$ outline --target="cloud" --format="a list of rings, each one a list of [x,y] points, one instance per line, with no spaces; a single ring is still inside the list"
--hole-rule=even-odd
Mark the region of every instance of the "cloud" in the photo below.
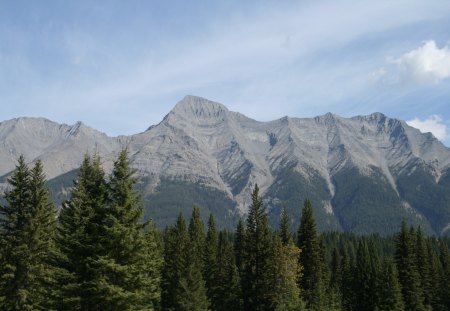
[[[435,41],[431,40],[425,42],[421,47],[406,53],[399,58],[393,61],[405,76],[417,81],[427,81],[438,82],[446,79],[450,77],[450,50],[448,46],[440,48],[436,45]]]
[[[441,117],[437,115],[432,115],[427,118],[428,119],[422,120],[418,118],[411,119],[413,120],[406,121],[408,125],[418,129],[423,133],[430,132],[438,139],[442,141],[442,140],[446,140],[449,136],[450,132],[446,125],[443,121]]]

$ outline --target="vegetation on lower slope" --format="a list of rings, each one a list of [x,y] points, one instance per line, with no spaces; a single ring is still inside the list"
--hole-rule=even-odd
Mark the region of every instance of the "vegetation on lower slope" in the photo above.
[[[313,205],[308,199],[304,201],[296,237],[291,230],[291,220],[287,208],[283,209],[278,230],[273,230],[269,224],[267,211],[256,185],[253,191],[247,219],[238,221],[235,233],[218,229],[213,215],[209,216],[206,229],[198,206],[193,209],[188,223],[182,213],[161,232],[149,223],[142,222],[143,208],[134,175],[124,149],[115,162],[112,174],[106,177],[98,157],[85,157],[68,200],[64,205],[57,220],[55,207],[51,202],[40,162],[30,169],[22,157],[9,180],[11,187],[5,196],[6,202],[0,209],[0,310],[166,310],[340,310],[344,311],[387,310],[391,311],[430,310],[444,311],[450,309],[450,239],[426,236],[420,227],[409,226],[404,220],[394,236],[367,235],[362,236],[351,233],[329,232],[320,234],[317,229]]]

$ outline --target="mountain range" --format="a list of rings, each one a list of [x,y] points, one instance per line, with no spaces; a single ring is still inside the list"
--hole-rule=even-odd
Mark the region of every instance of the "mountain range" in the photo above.
[[[238,218],[245,215],[251,200],[251,191],[256,183],[259,187],[272,224],[277,226],[282,206],[286,207],[292,217],[292,228],[297,229],[301,207],[306,197],[312,201],[319,230],[331,230],[389,234],[397,231],[402,220],[421,226],[429,233],[440,235],[450,235],[450,149],[446,147],[430,133],[423,133],[400,120],[387,117],[381,113],[345,118],[330,113],[312,118],[295,118],[287,117],[267,122],[256,121],[239,113],[230,111],[223,105],[200,97],[186,96],[159,123],[138,134],[127,136],[110,137],[79,122],[74,125],[59,124],[43,118],[19,118],[0,122],[0,193],[7,188],[6,179],[14,168],[20,153],[30,162],[42,159],[53,197],[57,204],[68,198],[69,191],[84,155],[97,153],[102,157],[106,171],[111,169],[113,161],[123,147],[128,148],[133,166],[137,172],[146,218],[152,218],[161,227],[174,221],[180,211],[187,215],[193,205],[199,205],[204,218],[213,213],[222,227],[233,227]]]

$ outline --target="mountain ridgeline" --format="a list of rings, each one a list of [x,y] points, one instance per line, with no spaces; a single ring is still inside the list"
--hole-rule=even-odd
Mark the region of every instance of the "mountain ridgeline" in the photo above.
[[[450,235],[450,151],[430,133],[424,134],[400,120],[389,118],[381,113],[345,118],[330,113],[313,118],[295,118],[285,117],[271,122],[259,122],[238,113],[230,111],[223,105],[200,97],[185,96],[161,122],[136,135],[110,137],[79,122],[72,126],[58,124],[42,118],[21,118],[0,122],[0,192],[5,190],[7,177],[15,167],[19,155],[23,154],[28,161],[42,160],[54,200],[59,203],[66,199],[84,155],[96,153],[102,157],[106,169],[112,168],[113,160],[125,145],[129,149],[131,161],[139,177],[138,189],[142,194],[146,218],[152,218],[161,227],[173,223],[180,211],[188,214],[193,205],[199,206],[204,219],[212,212],[220,226],[231,228],[236,224],[238,218],[247,212],[253,187],[258,184],[273,227],[278,225],[281,211],[284,205],[294,220],[292,227],[297,228],[303,201],[308,198],[312,203],[319,230],[352,231],[358,233],[378,233],[389,234],[397,231],[402,220],[421,226],[426,232],[441,235]]]

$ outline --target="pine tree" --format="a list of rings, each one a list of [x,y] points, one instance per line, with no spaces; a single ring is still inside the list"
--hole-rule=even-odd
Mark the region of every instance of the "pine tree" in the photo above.
[[[299,284],[302,295],[306,303],[306,307],[312,310],[320,310],[323,308],[324,300],[324,285],[323,274],[324,258],[322,257],[320,243],[315,224],[311,202],[309,200],[305,200],[300,224],[298,232],[298,240],[297,245],[301,250],[299,258],[299,263],[303,268],[303,273],[300,279]]]
[[[398,275],[396,267],[392,259],[388,257],[384,262],[381,277],[381,285],[379,288],[379,298],[378,307],[379,311],[401,311],[405,310],[402,298],[401,288],[398,279]]]
[[[271,248],[272,234],[268,224],[267,215],[265,211],[261,197],[259,195],[259,189],[256,184],[252,194],[252,204],[249,211],[245,233],[245,250],[243,260],[243,268],[242,285],[244,304],[244,310],[254,311],[267,310],[272,310],[272,286],[270,283],[270,274],[272,273],[270,263],[272,251]]]
[[[405,222],[402,221],[401,230],[396,239],[396,248],[395,259],[399,275],[399,279],[402,289],[402,295],[406,310],[417,311],[426,310],[423,304],[423,293],[420,287],[420,276],[417,267],[417,255],[415,251],[415,238],[412,231],[408,231],[407,227]]]
[[[82,310],[93,310],[101,301],[103,293],[98,291],[97,287],[101,279],[96,261],[105,253],[103,234],[106,208],[107,188],[104,172],[101,166],[100,158],[96,156],[92,159],[86,155],[80,168],[80,172],[72,190],[70,200],[64,204],[60,212],[57,240],[57,245],[60,253],[58,264],[61,269],[59,277],[61,296],[59,303],[59,309]]]
[[[54,239],[55,229],[56,211],[53,205],[49,201],[49,193],[47,189],[42,163],[38,160],[31,171],[26,164],[24,157],[20,155],[15,171],[8,181],[12,188],[4,195],[8,205],[0,207],[0,230],[1,234],[0,263],[0,310],[28,310],[49,309],[54,298],[54,279],[56,270],[51,259],[55,253]]]

